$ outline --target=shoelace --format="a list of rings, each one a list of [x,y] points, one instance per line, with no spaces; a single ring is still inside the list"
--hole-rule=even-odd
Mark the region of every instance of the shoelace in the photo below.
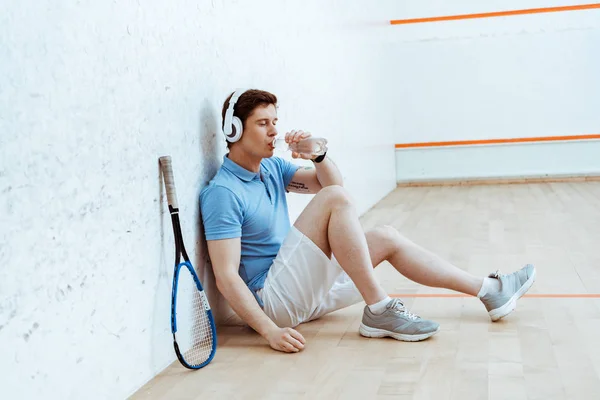
[[[421,318],[420,317],[408,311],[402,302],[398,299],[394,299],[392,304],[390,307],[391,310],[398,313],[403,315],[409,319],[413,320],[417,320]]]
[[[491,274],[487,277],[494,278],[500,278],[501,274],[499,269],[495,271],[496,272],[490,273]]]

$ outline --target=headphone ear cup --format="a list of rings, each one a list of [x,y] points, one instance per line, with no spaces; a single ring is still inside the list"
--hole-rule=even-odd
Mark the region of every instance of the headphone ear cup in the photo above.
[[[232,130],[231,135],[227,136],[227,140],[230,142],[235,142],[239,141],[242,135],[243,130],[243,126],[242,122],[240,118],[236,116],[235,115],[232,119]]]

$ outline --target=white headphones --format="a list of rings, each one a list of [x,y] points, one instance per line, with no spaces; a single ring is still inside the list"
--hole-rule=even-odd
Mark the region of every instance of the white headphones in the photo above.
[[[223,131],[228,142],[235,142],[239,141],[242,135],[243,129],[243,124],[240,118],[234,115],[234,106],[239,98],[248,89],[236,89],[231,98],[229,102],[228,108],[225,114]]]

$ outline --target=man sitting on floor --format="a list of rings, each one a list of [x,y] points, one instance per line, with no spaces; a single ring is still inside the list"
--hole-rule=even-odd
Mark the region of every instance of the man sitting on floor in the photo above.
[[[530,264],[509,275],[492,274],[487,277],[476,277],[455,266],[409,240],[392,227],[384,226],[364,232],[336,165],[326,154],[312,159],[314,168],[301,168],[281,158],[274,157],[274,141],[277,135],[277,97],[260,89],[232,92],[223,105],[224,130],[229,150],[219,171],[201,193],[201,206],[206,238],[218,288],[238,315],[267,340],[273,349],[286,352],[297,352],[303,349],[306,340],[293,327],[364,300],[366,304],[359,333],[367,337],[392,337],[399,340],[416,341],[427,339],[439,331],[439,324],[419,317],[408,311],[399,299],[391,299],[374,277],[373,269],[386,259],[404,276],[423,285],[450,289],[480,298],[493,322],[514,311],[517,301],[531,286],[535,278],[535,269]],[[316,194],[292,226],[289,219],[286,196],[287,192]],[[296,143],[311,136],[305,131],[292,131],[285,134],[286,143]],[[307,157],[294,152],[292,158]]]

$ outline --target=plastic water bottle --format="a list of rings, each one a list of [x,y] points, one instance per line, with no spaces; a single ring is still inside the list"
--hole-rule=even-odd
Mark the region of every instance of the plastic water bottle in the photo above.
[[[276,139],[275,143],[275,147],[282,150],[286,149],[286,145],[288,151],[296,152],[303,155],[313,158],[319,156],[323,154],[327,151],[327,139],[318,137],[310,137],[300,141],[296,143],[287,144],[284,139]]]

